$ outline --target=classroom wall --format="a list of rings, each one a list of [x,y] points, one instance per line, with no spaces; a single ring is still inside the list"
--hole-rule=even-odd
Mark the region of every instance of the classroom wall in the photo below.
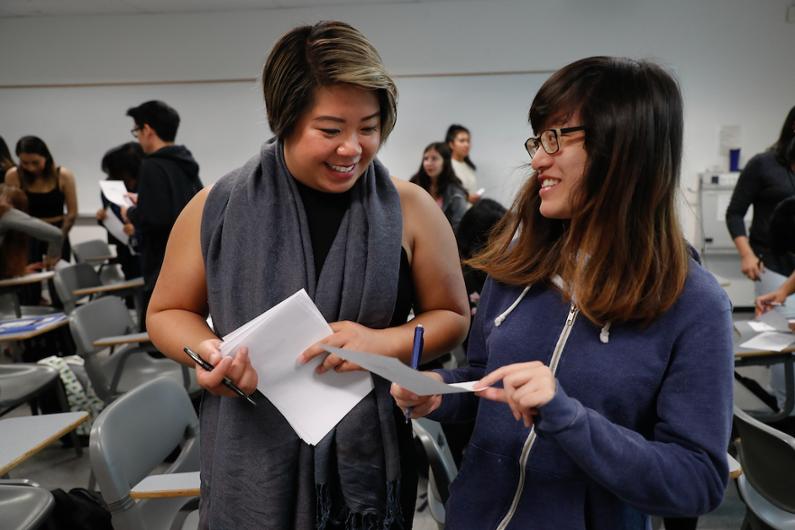
[[[98,205],[99,161],[104,150],[130,139],[131,120],[123,115],[127,107],[155,97],[171,102],[184,117],[178,141],[189,146],[202,166],[202,179],[209,184],[250,157],[269,134],[256,78],[268,49],[279,36],[297,24],[332,18],[348,21],[362,30],[379,50],[401,89],[398,126],[380,156],[394,174],[407,179],[418,167],[423,146],[441,137],[450,121],[462,122],[473,130],[473,158],[486,193],[508,203],[524,177],[527,158],[521,143],[530,133],[525,116],[535,90],[552,71],[579,57],[600,54],[653,58],[668,66],[679,77],[686,103],[685,154],[683,168],[683,221],[687,236],[697,242],[695,213],[685,203],[696,203],[697,173],[709,167],[727,167],[726,157],[719,150],[719,130],[723,125],[739,125],[743,162],[773,142],[795,93],[795,25],[784,21],[788,0],[562,0],[554,2],[487,1],[333,6],[219,13],[25,18],[0,19],[0,49],[5,50],[0,76],[0,134],[12,145],[21,134],[38,134],[48,142],[58,162],[73,169],[79,180],[80,212],[91,213]]]

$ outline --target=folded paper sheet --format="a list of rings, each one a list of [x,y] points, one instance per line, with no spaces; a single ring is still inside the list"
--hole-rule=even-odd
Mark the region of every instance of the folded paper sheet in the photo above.
[[[740,344],[741,347],[761,351],[774,351],[781,352],[790,346],[795,340],[795,335],[790,333],[770,332],[769,331],[760,333],[752,338]]]
[[[373,383],[369,373],[361,371],[342,373],[331,371],[318,375],[314,370],[322,361],[321,355],[305,365],[298,365],[297,357],[308,347],[331,334],[332,330],[304,289],[224,337],[221,349],[223,354],[231,355],[242,346],[247,346],[252,365],[258,373],[258,388],[281,413],[301,438],[308,444],[315,445],[365,396],[373,389]]]
[[[448,394],[455,393],[470,392],[474,390],[475,381],[447,384],[428,377],[404,364],[397,359],[370,353],[360,352],[328,346],[327,350],[346,360],[354,363],[390,381],[394,382],[418,395]]]

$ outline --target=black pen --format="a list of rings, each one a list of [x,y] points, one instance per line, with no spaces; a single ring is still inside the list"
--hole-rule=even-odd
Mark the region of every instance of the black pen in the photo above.
[[[182,349],[191,359],[205,370],[212,371],[215,367],[196,353],[186,346]],[[226,377],[224,377],[222,383],[228,388],[253,405],[256,406],[256,402],[251,397],[247,395],[236,385],[232,381]]]

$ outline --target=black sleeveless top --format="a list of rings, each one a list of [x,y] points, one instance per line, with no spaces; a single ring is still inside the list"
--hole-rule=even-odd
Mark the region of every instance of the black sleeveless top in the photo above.
[[[24,187],[24,179],[22,179],[23,189],[27,196],[29,215],[36,218],[50,218],[64,215],[65,195],[63,191],[60,187],[60,172],[61,168],[59,167],[56,173],[56,179],[55,186],[52,190],[45,192],[33,192]]]
[[[334,193],[322,192],[309,187],[296,180],[296,184],[303,203],[307,219],[313,250],[316,279],[318,279],[326,258],[335,238],[343,217],[350,204],[351,196],[350,190],[342,193]],[[414,294],[410,266],[406,250],[401,247],[397,297],[390,327],[400,325],[406,322],[413,304]]]

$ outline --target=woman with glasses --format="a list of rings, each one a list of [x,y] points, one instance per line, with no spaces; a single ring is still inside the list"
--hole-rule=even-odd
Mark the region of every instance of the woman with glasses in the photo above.
[[[418,172],[410,178],[410,182],[417,184],[430,194],[442,210],[455,232],[464,214],[469,206],[467,194],[460,181],[453,171],[451,164],[451,155],[449,147],[441,142],[435,142],[428,145],[423,152],[423,158]]]
[[[349,528],[410,529],[416,500],[416,471],[411,429],[389,395],[389,382],[374,377],[374,388],[315,447],[304,443],[276,408],[260,394],[255,408],[222,385],[224,375],[248,394],[256,390],[259,379],[244,348],[222,359],[219,338],[304,288],[334,330],[330,336],[297,355],[303,363],[320,356],[319,373],[360,369],[335,355],[325,354],[327,345],[380,353],[409,363],[416,324],[425,326],[425,361],[456,346],[465,337],[470,319],[454,237],[439,207],[416,186],[393,178],[375,156],[396,122],[396,87],[375,49],[360,32],[345,23],[332,21],[292,29],[275,44],[264,67],[262,79],[269,124],[276,138],[265,143],[253,159],[196,196],[183,211],[173,228],[148,315],[148,331],[160,350],[181,363],[192,364],[181,348],[189,345],[216,367],[211,372],[197,367],[197,382],[206,389],[201,407],[201,527],[232,529],[328,529]],[[416,318],[406,323],[413,305]],[[215,329],[205,324],[209,312]]]
[[[525,144],[531,157],[532,174],[484,251],[469,262],[488,273],[468,344],[469,367],[428,373],[429,377],[450,382],[477,380],[477,393],[419,397],[394,384],[391,392],[401,407],[413,407],[413,415],[460,422],[476,415],[475,428],[459,474],[451,489],[446,513],[448,528],[486,528],[647,529],[650,515],[690,518],[714,509],[722,500],[728,477],[726,456],[732,413],[732,327],[730,302],[713,277],[691,257],[676,215],[683,126],[681,93],[674,79],[656,64],[620,58],[594,57],[574,62],[552,75],[538,91],[528,115],[536,135]]]

